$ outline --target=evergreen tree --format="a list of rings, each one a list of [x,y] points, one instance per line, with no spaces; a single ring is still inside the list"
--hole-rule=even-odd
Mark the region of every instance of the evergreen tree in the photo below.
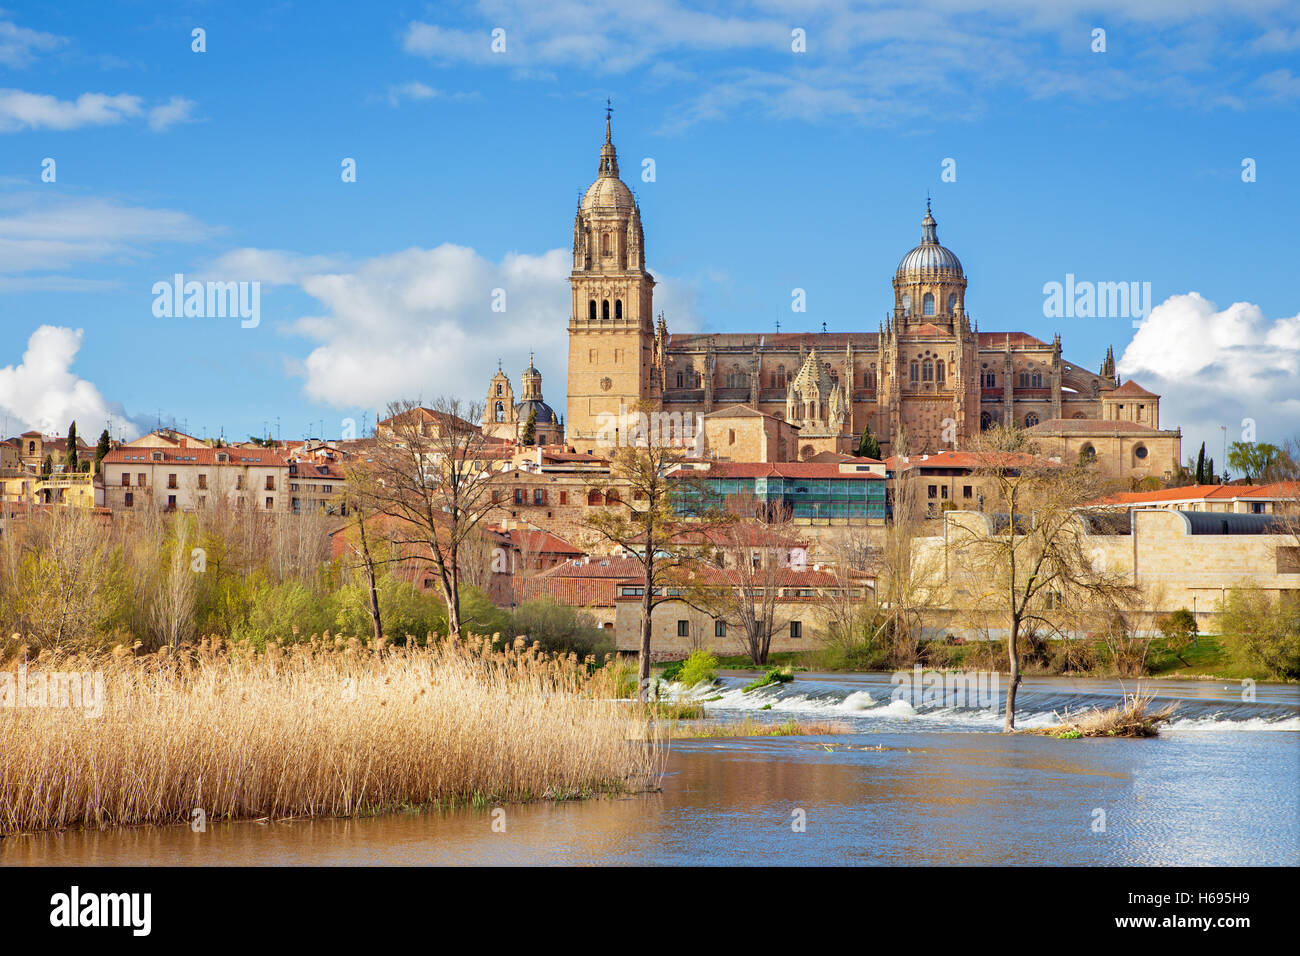
[[[525,445],[533,445],[536,441],[536,425],[537,419],[536,410],[534,406],[530,411],[524,427],[521,443]]]
[[[1206,462],[1205,443],[1202,441],[1197,459],[1195,475],[1195,484],[1200,485],[1209,483],[1205,468]]]
[[[99,475],[101,468],[101,464],[103,459],[111,449],[111,440],[109,432],[106,427],[101,433],[98,440],[94,461],[94,473]]]
[[[74,473],[78,472],[77,438],[76,424],[75,420],[70,425],[67,435],[65,461],[65,470],[70,473]]]
[[[43,480],[48,480],[53,472],[54,464],[52,455],[47,453],[47,454],[42,465],[41,475]]]
[[[875,459],[880,459],[881,455],[881,451],[878,440],[873,435],[869,423],[868,423],[865,428],[857,450],[857,456]]]

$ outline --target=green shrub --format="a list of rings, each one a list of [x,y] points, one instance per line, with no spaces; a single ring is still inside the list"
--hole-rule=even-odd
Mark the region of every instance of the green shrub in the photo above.
[[[1300,677],[1300,605],[1293,601],[1274,601],[1260,589],[1248,586],[1229,589],[1219,612],[1219,618],[1223,644],[1238,663],[1261,667],[1272,676],[1288,679]]]
[[[791,668],[772,667],[763,676],[751,682],[743,688],[743,692],[748,693],[763,687],[793,681],[793,673]]]
[[[551,598],[547,597],[522,603],[511,616],[508,633],[525,637],[529,643],[538,642],[544,651],[554,653],[574,653],[581,657],[611,653],[615,650],[612,641],[589,614],[577,608],[559,604]]]
[[[685,664],[685,660],[680,660],[671,662],[664,667],[659,676],[665,682],[674,682],[680,680],[680,674]]]
[[[1186,666],[1188,662],[1183,658],[1183,652],[1192,645],[1198,633],[1198,627],[1194,614],[1185,607],[1158,618],[1157,626],[1165,641],[1167,650]]]
[[[716,670],[718,666],[718,660],[711,652],[703,650],[696,650],[688,657],[681,667],[678,679],[687,687],[693,687],[701,683],[707,682],[712,683],[716,678]]]

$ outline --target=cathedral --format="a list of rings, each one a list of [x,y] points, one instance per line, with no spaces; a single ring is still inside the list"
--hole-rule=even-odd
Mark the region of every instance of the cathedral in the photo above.
[[[596,177],[583,196],[574,217],[566,441],[580,451],[595,451],[601,443],[601,422],[640,401],[697,417],[740,405],[786,423],[798,432],[790,458],[806,459],[825,452],[851,454],[867,427],[878,439],[884,456],[962,450],[974,434],[995,424],[1028,427],[1061,452],[1110,458],[1116,475],[1160,477],[1179,463],[1180,433],[1159,427],[1159,397],[1132,382],[1120,383],[1111,349],[1097,374],[1063,358],[1059,334],[1048,343],[1024,332],[982,331],[966,307],[967,280],[959,257],[942,243],[928,201],[918,244],[901,257],[892,280],[893,306],[874,332],[670,334],[664,314],[653,314],[654,277],[648,272],[641,209],[621,177],[607,113]]]

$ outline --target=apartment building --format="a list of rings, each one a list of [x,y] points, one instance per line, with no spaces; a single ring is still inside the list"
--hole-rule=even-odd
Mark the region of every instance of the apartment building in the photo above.
[[[233,507],[269,511],[288,511],[289,463],[280,455],[265,449],[194,447],[186,443],[175,447],[138,447],[114,449],[102,462],[105,499],[104,504],[113,511],[126,511],[146,508],[191,511],[226,503]]]

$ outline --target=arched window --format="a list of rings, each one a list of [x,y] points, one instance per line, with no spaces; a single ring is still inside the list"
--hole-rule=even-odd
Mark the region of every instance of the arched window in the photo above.
[[[1134,457],[1139,461],[1143,460],[1148,456],[1148,451],[1144,445],[1138,445],[1134,450]]]
[[[902,306],[902,310],[905,315],[910,315],[911,305],[911,298],[909,294],[904,294],[901,300]]]
[[[1031,385],[1035,388],[1042,388],[1042,373],[1038,370],[1034,370],[1031,374]]]
[[[496,390],[495,394],[500,397],[503,393],[503,385],[499,383],[496,386]]]
[[[1087,444],[1080,449],[1080,459],[1084,461],[1090,461],[1095,459],[1096,453],[1094,446]]]
[[[1026,415],[1024,421],[1024,427],[1029,428],[1033,427],[1039,424],[1039,416],[1036,414],[1031,412]]]
[[[676,371],[676,387],[680,388],[684,387],[684,371],[680,369]]]
[[[779,364],[776,370],[774,384],[775,388],[783,389],[787,387],[787,375],[786,368],[783,364]]]
[[[935,316],[935,299],[933,293],[926,293],[923,299],[923,315],[928,316]]]
[[[504,403],[498,401],[495,406],[495,421],[500,423],[505,421],[505,412]]]
[[[874,368],[864,369],[862,383],[864,388],[875,388],[875,373]]]
[[[611,246],[611,239],[609,231],[602,233],[602,255],[607,256],[612,255]]]
[[[621,501],[620,495],[616,489],[609,489],[605,495],[605,505],[615,505],[620,503]]]
[[[993,427],[993,416],[988,412],[982,412],[980,420],[980,426],[982,431],[987,431]]]
[[[592,299],[589,303],[589,316],[590,320],[595,320],[597,317],[597,305],[596,300]]]
[[[942,360],[936,361],[936,382],[939,384],[945,384],[945,364]]]
[[[913,360],[910,364],[910,381],[916,384],[919,380],[919,363]]]
[[[1029,375],[1027,371],[1020,371],[1018,378],[1019,387],[1024,388],[1029,387]]]
[[[739,364],[734,364],[728,373],[726,379],[726,384],[728,388],[740,388],[744,387],[744,376]]]
[[[831,369],[829,374],[832,384],[838,384],[839,380],[838,371],[839,370]]]
[[[590,506],[600,506],[603,502],[602,496],[598,490],[593,489],[589,491],[587,498],[587,504]]]
[[[957,301],[957,296],[955,293],[951,293],[948,298],[948,310],[950,313],[956,311]]]
[[[986,369],[981,372],[981,383],[982,387],[991,388],[996,387],[996,375],[992,370]]]
[[[933,362],[930,358],[926,358],[922,364],[922,381],[929,382],[934,380],[934,371]]]
[[[607,320],[610,318],[609,300],[602,300],[602,319]]]
[[[621,299],[617,299],[619,300],[615,300],[615,319],[622,319],[623,315],[622,304]]]

